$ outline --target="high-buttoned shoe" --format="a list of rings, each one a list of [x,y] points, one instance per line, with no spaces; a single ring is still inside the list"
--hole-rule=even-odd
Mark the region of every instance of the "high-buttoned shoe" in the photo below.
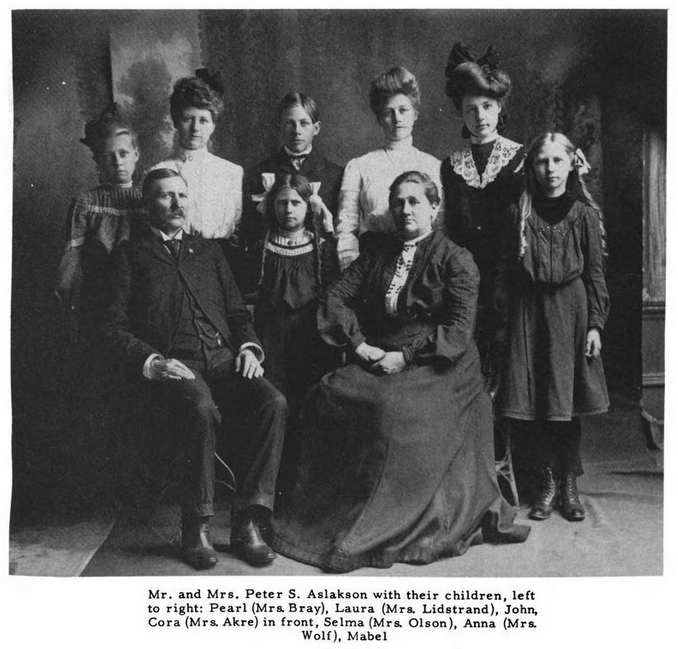
[[[545,520],[550,517],[558,498],[558,489],[553,471],[550,467],[546,467],[541,473],[540,490],[539,496],[532,508],[529,514],[529,518],[533,520]]]
[[[560,493],[560,510],[563,517],[572,522],[579,522],[585,519],[585,514],[584,509],[579,499],[576,481],[576,474],[569,472],[565,474]]]
[[[217,554],[209,538],[209,517],[192,517],[184,515],[182,518],[182,525],[181,544],[184,561],[193,568],[200,570],[212,567],[217,564],[218,560]]]
[[[276,554],[269,546],[264,539],[255,517],[245,509],[245,512],[241,512],[234,517],[231,534],[231,549],[234,554],[252,566],[262,566],[272,562],[276,558]]]

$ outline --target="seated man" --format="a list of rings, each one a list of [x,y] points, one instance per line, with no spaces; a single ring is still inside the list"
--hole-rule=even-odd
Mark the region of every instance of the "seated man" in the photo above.
[[[267,524],[272,510],[287,410],[285,398],[263,376],[263,354],[247,311],[224,256],[217,242],[197,238],[184,231],[188,190],[184,179],[172,169],[156,169],[147,174],[142,188],[149,226],[133,239],[120,245],[111,256],[112,299],[105,321],[105,336],[110,349],[123,358],[135,376],[147,378],[152,394],[176,412],[186,458],[186,476],[182,486],[182,545],[185,561],[194,568],[209,568],[219,561],[209,538],[209,520],[214,512],[214,454],[221,421],[220,409],[233,408],[248,416],[246,434],[238,446],[238,485],[232,510],[231,549],[251,565],[264,565],[276,557],[262,537],[260,527]]]

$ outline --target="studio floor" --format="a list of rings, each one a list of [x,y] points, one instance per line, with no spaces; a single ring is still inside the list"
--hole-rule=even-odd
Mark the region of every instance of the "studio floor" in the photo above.
[[[398,564],[387,570],[367,568],[349,574],[359,576],[419,577],[500,577],[655,576],[663,573],[663,464],[661,451],[647,449],[637,405],[616,398],[608,414],[584,420],[582,456],[586,473],[579,481],[581,498],[588,515],[582,523],[569,523],[556,512],[545,522],[528,521],[528,503],[522,503],[517,515],[518,521],[530,524],[533,530],[524,544],[501,546],[487,544],[470,548],[464,556],[441,560],[426,566]],[[59,576],[124,576],[253,575],[310,576],[323,574],[319,569],[281,557],[265,568],[252,568],[232,556],[228,549],[229,527],[228,505],[224,503],[219,508],[212,524],[212,538],[219,553],[219,564],[209,571],[197,573],[181,562],[177,541],[179,529],[179,509],[171,504],[160,504],[150,509],[117,506],[102,508],[85,516],[46,515],[38,520],[25,520],[10,530],[9,573],[14,575]]]

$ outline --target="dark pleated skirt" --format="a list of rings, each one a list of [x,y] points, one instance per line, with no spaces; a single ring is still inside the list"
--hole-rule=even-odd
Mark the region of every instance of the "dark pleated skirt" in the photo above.
[[[568,421],[573,417],[603,413],[609,409],[609,399],[601,357],[588,359],[585,354],[588,325],[588,314],[586,290],[582,279],[578,278],[566,284],[557,286],[534,283],[525,276],[519,279],[511,314],[509,351],[500,399],[500,411],[506,416],[518,419],[532,420]]]

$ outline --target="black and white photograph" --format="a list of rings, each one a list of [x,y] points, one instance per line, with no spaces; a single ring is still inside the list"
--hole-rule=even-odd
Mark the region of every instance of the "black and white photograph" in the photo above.
[[[671,13],[666,6],[526,7],[235,5],[198,6],[16,7],[4,12],[8,166],[6,195],[13,226],[3,257],[6,286],[5,489],[8,569],[2,579],[12,642],[35,646],[59,638],[75,647],[149,641],[183,647],[189,638],[235,646],[313,647],[336,641],[352,646],[511,647],[665,644],[670,630],[667,601],[676,584],[670,453],[665,462],[664,421],[671,420],[669,270],[671,135]]]

